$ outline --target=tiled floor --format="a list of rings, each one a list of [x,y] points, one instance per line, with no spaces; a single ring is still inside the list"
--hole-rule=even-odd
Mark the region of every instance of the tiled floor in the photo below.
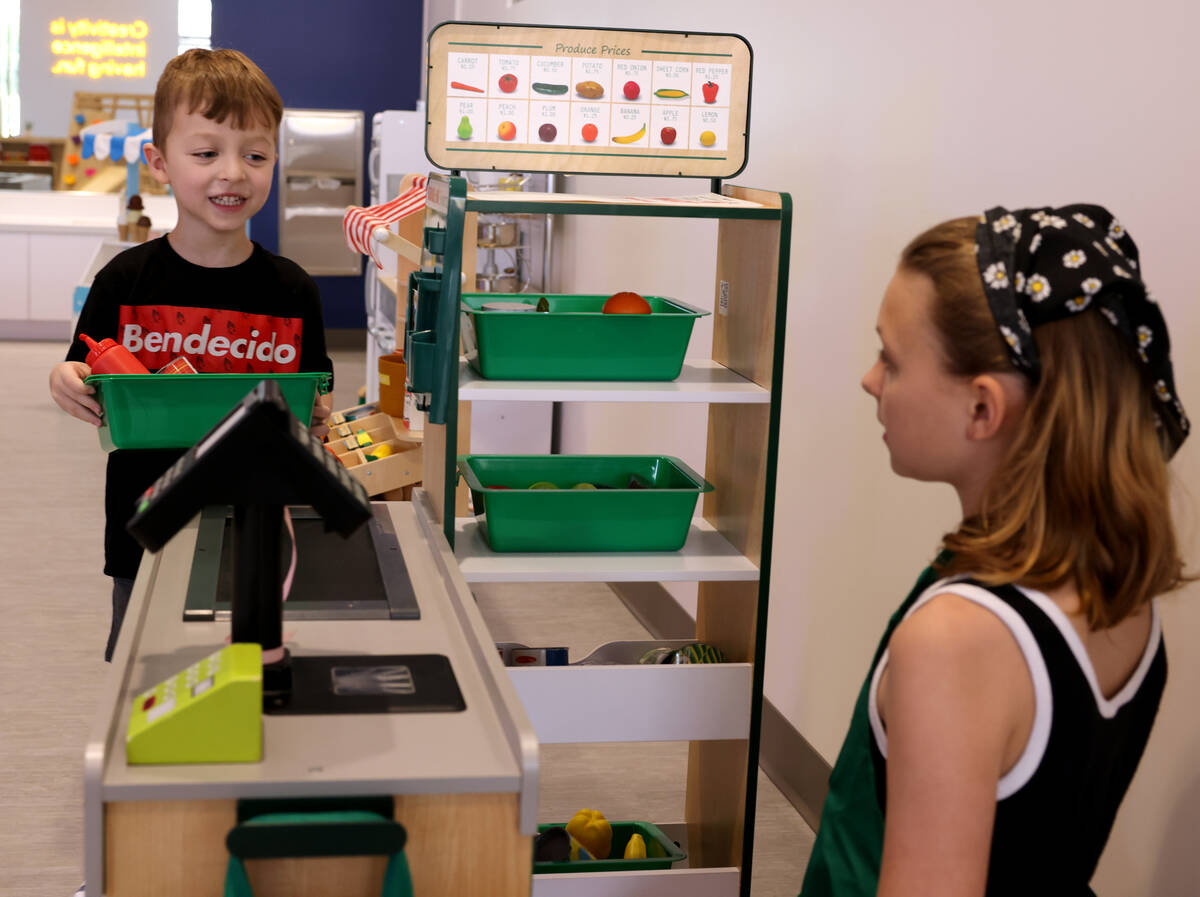
[[[109,618],[109,583],[102,575],[103,486],[105,458],[91,429],[59,412],[48,397],[47,374],[64,350],[55,343],[0,343],[0,375],[10,427],[0,447],[0,567],[6,573],[0,592],[4,647],[0,660],[0,892],[5,897],[64,897],[78,885],[82,866],[82,750],[107,668],[101,659]],[[584,805],[599,808],[612,818],[637,818],[666,823],[682,821],[686,745],[672,744],[544,746],[539,811],[541,820],[563,819]],[[567,645],[577,657],[608,640],[647,638],[645,631],[604,585],[538,587],[499,585],[475,589],[495,640]],[[814,835],[770,781],[759,774],[753,897],[793,897],[797,892]],[[363,352],[335,351],[337,381],[335,408],[350,405],[363,378]]]

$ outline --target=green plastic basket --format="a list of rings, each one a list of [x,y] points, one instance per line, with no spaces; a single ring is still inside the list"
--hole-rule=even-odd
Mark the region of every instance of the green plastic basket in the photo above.
[[[593,860],[550,862],[534,862],[533,867],[534,874],[616,871],[639,871],[669,869],[672,864],[686,859],[687,854],[658,828],[648,822],[611,822],[613,832],[611,858],[603,860]],[[647,857],[640,859],[623,859],[624,849],[634,833],[642,835],[647,851]],[[540,832],[563,825],[544,824],[537,827]]]
[[[699,495],[714,487],[680,460],[669,456],[540,455],[461,455],[457,464],[471,491],[474,507],[491,550],[499,552],[581,552],[678,551],[686,540]],[[538,482],[552,482],[559,488],[528,488]],[[644,484],[644,488],[628,488],[632,477]],[[579,483],[591,483],[596,489],[573,489]]]
[[[99,438],[103,450],[188,448],[197,442],[262,380],[269,379],[277,382],[293,414],[307,425],[310,421],[316,393],[327,393],[333,376],[326,372],[268,374],[256,373],[234,374],[110,374],[89,376],[85,382],[96,387],[95,397],[103,409]]]
[[[601,310],[609,295],[599,295],[466,293],[461,298],[463,343],[469,363],[484,379],[559,380],[670,381],[679,376],[695,320],[710,313],[675,300],[650,296],[645,297],[651,308],[651,314],[604,314]],[[483,311],[484,303],[513,300],[534,307],[543,296],[549,304],[549,312],[523,311]]]

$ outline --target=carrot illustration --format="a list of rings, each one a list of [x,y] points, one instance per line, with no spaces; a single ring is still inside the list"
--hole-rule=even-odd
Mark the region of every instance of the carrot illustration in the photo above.
[[[485,92],[483,89],[453,80],[450,84],[450,88],[482,93]]]

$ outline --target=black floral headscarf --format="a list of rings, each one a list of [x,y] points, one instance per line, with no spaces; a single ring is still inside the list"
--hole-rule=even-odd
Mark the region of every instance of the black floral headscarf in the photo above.
[[[1166,435],[1168,456],[1173,455],[1189,433],[1190,424],[1175,390],[1168,333],[1162,313],[1141,278],[1138,249],[1121,224],[1103,207],[1091,205],[1073,205],[1060,208],[1008,210],[998,206],[985,212],[976,228],[977,260],[989,306],[1009,350],[1012,364],[1038,382],[1042,369],[1032,331],[1041,324],[1070,317],[1094,306],[1136,351],[1154,393],[1158,420]]]

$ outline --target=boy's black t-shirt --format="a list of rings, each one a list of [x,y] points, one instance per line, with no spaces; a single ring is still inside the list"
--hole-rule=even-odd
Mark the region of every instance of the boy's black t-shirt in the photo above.
[[[177,254],[164,236],[132,248],[118,255],[96,275],[81,314],[66,361],[85,361],[88,349],[78,336],[83,332],[94,339],[112,338],[125,346],[152,372],[179,357],[186,357],[200,373],[276,373],[333,370],[327,351],[318,289],[310,276],[294,262],[270,253],[255,242],[250,258],[235,267],[210,268],[192,264]],[[143,549],[124,529],[138,498],[183,452],[172,450],[113,451],[108,458],[106,483],[105,574],[131,579],[135,577]]]

